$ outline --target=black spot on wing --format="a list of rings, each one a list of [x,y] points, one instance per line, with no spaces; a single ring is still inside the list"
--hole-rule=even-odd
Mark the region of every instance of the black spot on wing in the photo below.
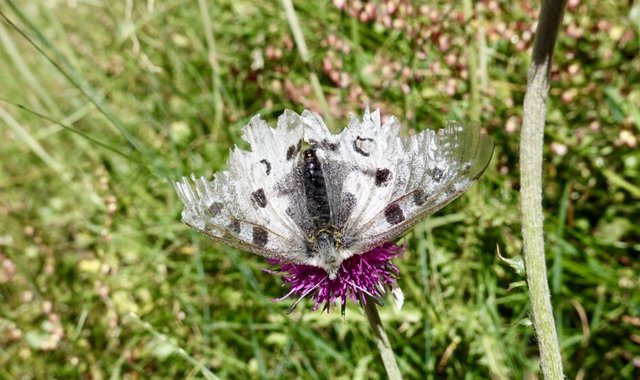
[[[337,151],[339,144],[330,142],[328,139],[325,139],[319,144],[320,148],[321,148],[325,150],[329,150],[333,152]]]
[[[241,226],[240,222],[236,219],[233,219],[228,227],[228,229],[232,232],[237,235],[239,235],[241,230]]]
[[[302,145],[302,140],[300,140],[296,145],[292,145],[287,149],[286,156],[286,160],[288,161],[292,159],[298,154],[301,149]]]
[[[256,207],[265,208],[267,204],[267,200],[263,189],[261,188],[252,193],[251,196],[251,200],[255,208]]]
[[[441,169],[437,167],[435,167],[432,171],[431,175],[434,181],[438,183],[439,182],[441,181],[444,175],[444,171]]]
[[[392,172],[388,169],[377,169],[375,177],[375,183],[376,187],[383,187],[388,185],[392,177]]]
[[[472,166],[470,162],[465,162],[462,168],[462,174],[468,174],[468,173]]]
[[[252,235],[252,240],[253,244],[261,248],[265,246],[268,242],[268,232],[263,228],[259,226],[253,226]]]
[[[365,138],[358,136],[353,140],[352,145],[354,150],[358,153],[366,157],[370,157],[370,152],[365,151],[363,148],[364,148],[364,144],[362,144],[366,141],[373,142],[373,139],[369,138]]]
[[[385,217],[388,223],[392,225],[398,224],[404,221],[405,219],[403,212],[400,206],[396,203],[392,203],[386,207],[384,211]]]
[[[427,198],[427,197],[426,193],[422,190],[419,189],[415,191],[413,195],[413,200],[414,204],[418,206],[422,206],[425,202]]]
[[[267,175],[269,175],[271,171],[271,166],[270,162],[265,159],[263,159],[259,162],[265,165],[265,171]]]
[[[291,160],[294,157],[295,153],[295,145],[292,145],[287,149],[286,158],[287,161]]]
[[[223,204],[219,202],[213,202],[212,204],[207,207],[207,211],[208,211],[210,215],[214,216],[218,214],[219,214],[223,207]]]

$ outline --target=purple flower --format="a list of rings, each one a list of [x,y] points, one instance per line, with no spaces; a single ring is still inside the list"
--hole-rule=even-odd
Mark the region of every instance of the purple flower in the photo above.
[[[367,252],[353,256],[343,261],[334,279],[330,279],[326,271],[318,267],[307,265],[287,263],[274,259],[268,261],[280,268],[268,271],[272,273],[284,273],[283,281],[290,286],[290,291],[284,296],[275,300],[279,301],[294,295],[299,298],[289,310],[290,313],[302,299],[309,296],[315,303],[311,310],[318,310],[322,304],[324,310],[329,311],[332,304],[340,303],[343,314],[348,299],[355,303],[361,302],[366,304],[368,295],[379,303],[381,297],[386,294],[387,290],[396,286],[399,269],[390,261],[402,254],[406,247],[387,242]]]

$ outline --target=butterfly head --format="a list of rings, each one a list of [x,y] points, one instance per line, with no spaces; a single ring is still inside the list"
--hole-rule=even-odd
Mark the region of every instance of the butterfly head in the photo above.
[[[343,261],[346,256],[343,247],[342,240],[342,236],[339,230],[334,227],[324,227],[317,230],[310,238],[308,246],[309,254],[314,258],[310,261],[316,266],[325,270],[329,276],[330,279],[334,279]]]

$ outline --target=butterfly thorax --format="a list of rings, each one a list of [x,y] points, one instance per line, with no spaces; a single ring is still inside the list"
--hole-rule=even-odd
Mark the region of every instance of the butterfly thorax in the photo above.
[[[308,238],[308,242],[309,254],[317,259],[320,266],[327,271],[332,279],[341,265],[341,260],[338,250],[342,244],[342,237],[332,218],[324,174],[322,170],[322,165],[316,154],[315,148],[310,148],[304,151],[302,171],[304,189],[306,200],[306,207],[313,224],[314,229],[312,233]]]

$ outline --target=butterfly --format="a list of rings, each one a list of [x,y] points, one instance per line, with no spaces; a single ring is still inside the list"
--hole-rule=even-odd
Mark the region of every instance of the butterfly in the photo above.
[[[371,112],[367,108],[361,120],[352,115],[349,125],[338,134],[332,134],[318,114],[306,110],[300,115],[287,109],[279,118],[274,129],[256,114],[244,128],[242,138],[251,145],[251,151],[234,148],[230,153],[227,170],[215,174],[212,182],[203,177],[184,178],[174,186],[184,205],[182,220],[186,224],[215,240],[236,248],[283,262],[321,267],[333,280],[343,261],[401,237],[416,223],[445,206],[464,192],[482,175],[488,165],[493,153],[493,138],[480,133],[479,125],[452,122],[437,131],[429,129],[410,136],[400,136],[400,122],[394,116],[382,123],[379,111]]]

